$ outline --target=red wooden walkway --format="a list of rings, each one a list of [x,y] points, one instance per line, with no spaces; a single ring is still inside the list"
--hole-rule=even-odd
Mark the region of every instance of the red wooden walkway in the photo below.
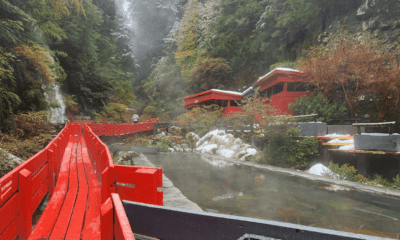
[[[120,199],[159,205],[163,205],[163,193],[156,189],[162,186],[162,170],[158,168],[124,166],[114,165],[109,151],[106,145],[99,139],[98,135],[119,135],[152,130],[154,120],[145,123],[112,125],[108,124],[86,124],[82,132],[82,124],[68,124],[48,146],[0,179],[0,234],[0,240],[5,239],[74,239],[135,239]],[[48,193],[50,198],[47,206],[34,229],[32,231],[32,215]]]

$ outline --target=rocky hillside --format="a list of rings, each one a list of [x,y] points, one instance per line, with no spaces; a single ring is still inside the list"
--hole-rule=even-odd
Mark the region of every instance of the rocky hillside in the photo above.
[[[396,56],[400,56],[400,1],[394,0],[364,0],[361,6],[355,12],[340,18],[338,17],[329,24],[327,29],[323,33],[318,36],[318,43],[329,46],[332,40],[338,40],[341,38],[352,38],[360,42],[372,41],[376,41],[383,45],[388,51],[396,50]]]

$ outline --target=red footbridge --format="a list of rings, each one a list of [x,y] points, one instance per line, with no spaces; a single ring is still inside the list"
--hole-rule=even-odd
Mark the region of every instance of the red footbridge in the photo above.
[[[108,148],[98,137],[102,135],[121,135],[153,130],[153,123],[157,120],[151,119],[145,123],[131,124],[96,124],[88,123],[66,124],[65,128],[42,150],[0,179],[0,239],[67,239],[135,239],[121,200],[125,200],[158,205],[163,205],[163,192],[156,189],[162,186],[162,169],[158,168],[118,165],[114,164]],[[48,193],[49,201],[38,222],[32,230],[32,218],[33,214]]]
[[[67,125],[45,148],[0,179],[0,240],[77,239],[93,240],[98,239],[107,240],[118,239],[160,239],[177,240],[200,239],[208,240],[215,239],[261,240],[265,239],[298,240],[337,240],[364,239],[377,240],[382,238],[266,220],[212,213],[198,212],[163,206],[163,192],[157,189],[162,186],[162,169],[158,168],[118,165],[114,164],[108,148],[98,137],[102,135],[112,136],[151,131],[155,129],[169,127],[164,123],[157,123],[157,119],[151,119],[146,122],[134,124],[94,124],[90,122],[75,122]],[[32,220],[35,212],[45,200],[47,195],[49,200],[41,216],[34,226]]]

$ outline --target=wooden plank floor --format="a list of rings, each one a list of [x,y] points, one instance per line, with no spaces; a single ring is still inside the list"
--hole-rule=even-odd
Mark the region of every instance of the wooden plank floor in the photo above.
[[[30,239],[100,239],[100,218],[101,196],[100,186],[92,165],[90,161],[86,144],[83,138],[76,135],[70,138],[62,160],[60,171],[54,193],[49,202],[38,223],[29,238]]]

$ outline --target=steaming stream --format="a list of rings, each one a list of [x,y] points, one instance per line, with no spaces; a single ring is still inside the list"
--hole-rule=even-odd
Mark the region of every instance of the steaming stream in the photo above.
[[[400,234],[400,199],[380,196],[333,185],[332,186],[298,177],[289,176],[249,166],[236,164],[219,159],[215,159],[197,154],[167,153],[160,153],[156,155],[146,154],[147,158],[155,165],[163,168],[163,172],[186,197],[197,204],[205,211],[279,221],[324,228],[385,237],[398,238]]]

